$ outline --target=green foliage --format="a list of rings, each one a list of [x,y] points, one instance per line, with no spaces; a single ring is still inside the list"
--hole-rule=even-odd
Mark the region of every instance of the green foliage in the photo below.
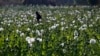
[[[23,6],[11,7],[13,6],[9,7],[4,7],[0,8],[0,56],[99,56],[100,54],[100,30],[99,32],[100,26],[100,8],[95,8],[91,9],[87,7],[69,7],[65,6],[57,7],[47,6],[49,7],[43,6],[28,6],[30,7]],[[42,16],[42,20],[39,24],[35,19],[35,15],[34,13],[38,10]],[[31,44],[30,42],[27,42],[30,41],[30,40],[26,38],[30,37],[31,41]]]

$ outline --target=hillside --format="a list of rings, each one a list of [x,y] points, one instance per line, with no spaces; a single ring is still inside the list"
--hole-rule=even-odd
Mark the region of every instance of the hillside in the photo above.
[[[23,4],[26,5],[27,4],[29,5],[29,4],[37,5],[38,4],[38,5],[73,5],[73,4],[76,4],[76,5],[89,5],[89,2],[88,2],[89,0],[59,0],[59,1],[58,0],[0,0],[0,5],[9,5],[9,4],[13,4],[16,5],[16,4]],[[96,1],[96,4],[98,3],[98,4],[100,4],[100,0],[91,0],[92,2],[91,3],[95,3],[95,1]],[[97,2],[97,1],[99,1]],[[98,2],[99,2],[99,3]]]

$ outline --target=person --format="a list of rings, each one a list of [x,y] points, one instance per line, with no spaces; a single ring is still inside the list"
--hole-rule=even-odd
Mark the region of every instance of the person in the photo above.
[[[40,21],[41,18],[42,20],[42,16],[38,13],[40,12],[36,11],[36,17],[38,24]]]

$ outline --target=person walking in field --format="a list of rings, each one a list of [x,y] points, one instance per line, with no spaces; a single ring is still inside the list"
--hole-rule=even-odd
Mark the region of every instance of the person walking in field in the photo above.
[[[42,16],[40,15],[38,11],[36,11],[36,19],[38,23],[39,23],[42,18]]]

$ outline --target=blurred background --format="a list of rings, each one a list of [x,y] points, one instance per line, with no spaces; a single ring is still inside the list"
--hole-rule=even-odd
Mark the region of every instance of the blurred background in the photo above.
[[[34,5],[54,5],[52,6],[59,5],[99,5],[100,4],[100,0],[0,0],[0,6],[9,5],[13,5],[11,4],[16,5],[31,5],[29,4]]]

